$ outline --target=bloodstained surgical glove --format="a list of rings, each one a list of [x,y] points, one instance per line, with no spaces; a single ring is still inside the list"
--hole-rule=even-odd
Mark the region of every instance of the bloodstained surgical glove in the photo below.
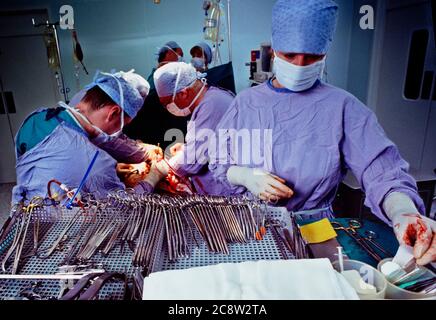
[[[263,170],[255,168],[251,168],[236,166],[231,166],[227,172],[227,178],[230,183],[234,185],[240,185],[245,187],[254,195],[264,201],[275,202],[281,199],[288,199],[292,197],[294,193],[290,188],[285,185],[285,180]]]
[[[395,216],[392,221],[394,226],[394,230],[400,244],[404,244],[409,246],[413,246],[413,250],[414,256],[418,265],[425,265],[436,261],[436,222],[417,213],[407,213]]]
[[[147,159],[150,161],[158,161],[162,160],[164,156],[163,153],[163,149],[158,146],[147,144],[142,143],[142,145],[146,151]]]
[[[117,174],[121,181],[125,184],[127,188],[134,188],[146,177],[149,172],[150,168],[148,164],[144,162],[140,164],[131,164],[117,163]]]
[[[419,214],[414,203],[406,194],[399,192],[393,192],[386,197],[383,204],[383,208],[387,216],[391,219],[394,229],[394,231],[400,244],[404,244],[409,246],[413,246],[413,250],[414,256],[417,260],[417,264],[421,265],[425,265],[436,261],[436,222]]]
[[[184,147],[185,146],[181,143],[177,143],[173,145],[170,149],[171,156],[175,156],[177,153],[182,151]]]

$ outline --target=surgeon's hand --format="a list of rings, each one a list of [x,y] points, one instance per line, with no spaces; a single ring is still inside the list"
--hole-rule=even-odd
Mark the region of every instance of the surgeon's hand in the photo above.
[[[117,173],[119,176],[123,176],[129,173],[134,169],[133,165],[129,164],[122,163],[118,163],[116,169]]]
[[[288,199],[292,197],[294,193],[292,189],[285,185],[285,180],[272,174],[260,169],[249,168],[245,167],[233,166],[228,169],[227,174],[228,181],[232,184],[245,186],[252,194],[260,198],[261,200],[271,202],[276,202],[282,199]]]
[[[153,161],[151,165],[150,170],[146,177],[145,177],[144,181],[148,182],[152,187],[156,187],[157,184],[163,179],[167,177],[169,172],[169,168],[165,161]]]
[[[404,244],[409,246],[413,246],[413,252],[418,265],[425,265],[436,261],[436,222],[417,213],[412,213],[410,214],[400,214],[393,217],[392,221],[395,233],[400,244]]]
[[[117,174],[121,181],[129,188],[133,188],[138,185],[140,181],[144,180],[150,169],[150,167],[145,163],[135,164],[131,164],[117,163]]]
[[[183,149],[184,144],[180,143],[177,143],[173,145],[170,149],[171,156],[174,156]]]
[[[191,185],[189,180],[185,180],[186,182],[186,183],[181,181],[177,176],[172,173],[168,173],[170,174],[167,177],[167,181],[169,184],[172,192],[175,193],[179,193],[192,194],[192,185]]]
[[[147,159],[150,161],[158,161],[162,160],[164,156],[162,148],[161,148],[158,146],[153,145],[149,144],[143,144],[147,154]]]

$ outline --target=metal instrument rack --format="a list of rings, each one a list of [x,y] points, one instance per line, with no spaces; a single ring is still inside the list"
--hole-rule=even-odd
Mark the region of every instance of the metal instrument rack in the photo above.
[[[164,239],[164,228],[161,230],[157,248],[153,254],[154,260],[151,272],[188,268],[225,263],[231,263],[247,261],[289,259],[294,259],[293,254],[286,250],[281,242],[269,227],[265,236],[261,241],[254,240],[246,244],[230,244],[230,255],[214,253],[209,252],[205,243],[201,242],[197,248],[190,239],[191,253],[190,258],[184,258],[174,262],[169,261]],[[78,209],[70,210],[63,208],[50,206],[52,207],[42,207],[35,209],[39,219],[41,233],[43,234],[39,248],[44,249],[50,246],[59,236],[61,232]],[[121,272],[132,278],[138,274],[138,269],[132,265],[132,250],[125,248],[122,255],[119,243],[117,243],[113,250],[105,257],[98,251],[89,262],[96,266],[100,266],[108,272]],[[64,249],[54,252],[50,257],[43,259],[36,256],[32,256],[22,261],[18,274],[54,274],[59,271],[59,267],[68,250]],[[20,296],[20,292],[33,284],[35,280],[2,280],[0,282],[0,300],[6,300],[15,299]],[[60,291],[60,280],[41,280],[37,289],[38,294],[44,299],[57,298]],[[107,283],[100,292],[98,298],[102,300],[123,300],[124,283]],[[281,221],[283,225],[290,225],[290,215],[286,208],[267,207],[266,218]],[[82,215],[68,233],[69,237],[63,245],[68,248],[77,234],[84,219],[90,218]],[[7,250],[7,241],[12,242],[13,234],[8,236],[0,246],[0,260],[2,260]],[[33,243],[32,235],[28,234],[23,252],[31,251]],[[6,273],[10,273],[10,266]],[[9,232],[13,233],[14,229]]]

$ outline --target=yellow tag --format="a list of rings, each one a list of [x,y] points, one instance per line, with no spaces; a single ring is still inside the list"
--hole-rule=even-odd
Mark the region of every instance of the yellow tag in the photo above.
[[[337,234],[327,218],[326,218],[319,221],[300,227],[301,233],[304,239],[310,244],[321,243],[334,238],[338,235]]]

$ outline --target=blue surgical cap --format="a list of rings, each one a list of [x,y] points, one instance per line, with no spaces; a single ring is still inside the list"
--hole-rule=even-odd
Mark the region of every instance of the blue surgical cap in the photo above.
[[[338,6],[333,0],[278,0],[273,8],[272,21],[272,46],[275,51],[299,53],[317,54],[318,55],[326,54],[332,41],[336,26],[338,11]]]
[[[166,43],[165,43],[163,47],[160,48],[157,54],[159,55],[169,50],[170,47],[172,50],[181,49],[181,47],[174,41],[170,41]]]
[[[159,97],[164,97],[173,96],[174,92],[177,93],[188,87],[190,87],[196,80],[204,78],[206,75],[199,72],[190,64],[182,62],[171,62],[159,68],[158,68],[154,74],[154,81],[157,93],[158,93]]]
[[[200,42],[193,47],[190,52],[192,56],[192,54],[193,50],[198,47],[201,48],[204,53],[204,56],[206,59],[207,64],[210,64],[212,61],[212,50],[208,44],[204,42]]]
[[[84,89],[88,90],[96,86],[97,86],[102,90],[118,105],[123,108],[124,111],[129,117],[133,119],[144,104],[144,99],[141,95],[140,92],[119,75],[112,75],[104,73],[100,73],[100,75],[97,75],[93,82]],[[124,99],[122,106],[120,91],[120,85],[121,87],[122,95]]]

